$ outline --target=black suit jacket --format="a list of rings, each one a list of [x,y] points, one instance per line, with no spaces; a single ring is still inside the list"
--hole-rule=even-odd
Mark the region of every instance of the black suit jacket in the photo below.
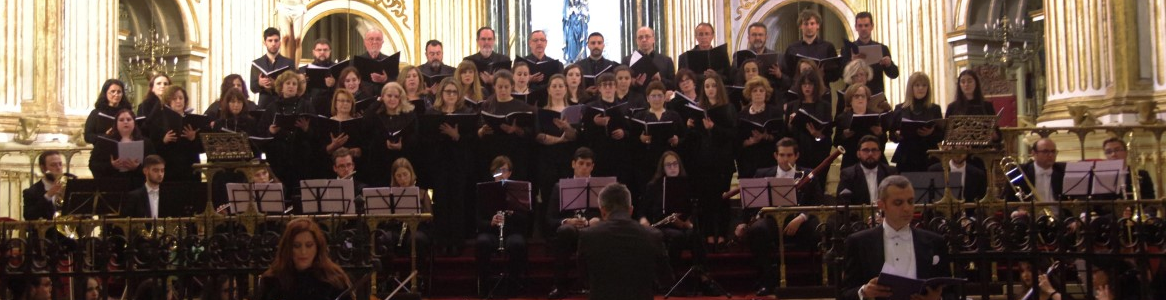
[[[661,235],[655,233],[630,218],[627,212],[621,212],[580,231],[578,246],[580,263],[585,265],[591,289],[589,299],[617,300],[622,299],[653,299],[653,282],[658,279],[668,282],[672,274]]]
[[[871,195],[867,187],[865,176],[863,172],[861,163],[841,169],[840,180],[837,189],[837,193],[847,189],[851,191],[851,205],[872,204],[872,197],[877,197],[877,195]],[[880,182],[888,176],[900,174],[895,168],[885,164],[880,164],[878,167],[877,180]]]
[[[871,279],[877,277],[881,273],[885,258],[883,227],[879,226],[849,235],[845,242],[844,270],[839,300],[858,300],[858,290]],[[942,237],[934,233],[920,229],[912,228],[917,278],[922,279],[951,276],[951,271],[946,257],[947,253],[947,247]],[[933,264],[935,258],[939,258],[938,263]]]
[[[147,192],[144,186],[141,186],[127,193],[126,192],[125,201],[122,205],[122,217],[139,218],[148,218],[152,217],[149,204]]]
[[[965,163],[964,184],[961,197],[966,202],[973,202],[983,198],[986,192],[987,181],[985,171],[969,163]],[[942,162],[940,163],[933,164],[929,167],[929,171],[934,172],[942,172],[943,168],[942,164],[947,162]]]
[[[643,59],[651,59],[653,63],[659,71],[662,81],[668,89],[676,89],[675,76],[676,70],[672,58],[654,51],[652,53],[644,55]],[[648,83],[652,82],[652,78],[647,78],[643,86],[633,86],[632,89],[638,92],[643,93]],[[631,55],[622,58],[620,64],[631,67],[630,61]]]
[[[23,191],[23,217],[25,221],[36,220],[51,220],[56,210],[55,204],[47,200],[44,196],[46,189],[42,180],[38,182]]]
[[[1050,185],[1052,195],[1052,199],[1043,199],[1046,201],[1059,201],[1063,199],[1062,194],[1064,183],[1065,168],[1066,164],[1062,162],[1057,162],[1053,164],[1052,173],[1052,181]],[[1023,164],[1021,167],[1025,177],[1033,184],[1033,188],[1037,187],[1036,175],[1034,164],[1034,162],[1030,162]],[[1015,193],[1006,193],[1010,196],[1008,198],[1011,202],[1016,200]],[[1022,184],[1022,189],[1024,189],[1026,193],[1032,193],[1027,186]],[[1085,182],[1081,184],[1089,184]]]

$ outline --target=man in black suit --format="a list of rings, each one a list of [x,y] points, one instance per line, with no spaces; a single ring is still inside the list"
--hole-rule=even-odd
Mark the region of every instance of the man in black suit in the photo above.
[[[384,43],[384,34],[378,29],[374,28],[367,31],[364,35],[363,42],[366,52],[357,56],[379,61],[389,58],[381,51]],[[382,89],[384,85],[391,81],[395,81],[397,78],[390,78],[386,72],[368,74],[371,81],[369,83],[378,94]]]
[[[476,40],[479,52],[464,58],[464,60],[469,60],[480,66],[484,65],[492,67],[491,69],[478,69],[479,75],[484,91],[493,92],[493,85],[494,73],[498,68],[507,69],[512,65],[511,59],[505,55],[496,53],[494,48],[496,42],[495,31],[489,26],[478,28],[476,36]]]
[[[1128,156],[1128,150],[1124,141],[1116,137],[1111,137],[1103,142],[1103,149],[1106,159],[1111,160],[1126,160]],[[1149,172],[1145,170],[1139,169],[1137,173],[1140,191],[1139,195],[1141,199],[1155,199],[1156,195],[1152,179]],[[1132,181],[1128,172],[1124,179],[1127,193],[1129,193],[1131,199],[1133,194],[1132,186],[1128,183]]]
[[[936,277],[951,276],[951,271],[946,260],[947,249],[946,244],[941,236],[931,232],[911,227],[910,223],[914,215],[914,189],[907,178],[900,176],[890,176],[881,182],[878,188],[877,207],[885,213],[882,225],[852,234],[845,241],[844,270],[839,300],[862,300],[888,297],[892,295],[891,287],[878,284],[879,273],[888,273],[908,278],[925,279]],[[932,300],[939,299],[945,287],[927,287],[922,299]]]
[[[737,225],[735,233],[738,238],[745,240],[754,256],[755,267],[759,268],[761,276],[757,296],[771,295],[778,285],[778,278],[774,264],[774,256],[777,252],[778,238],[778,227],[774,218],[763,217],[749,224],[743,222]],[[758,169],[754,178],[775,177],[800,179],[813,170],[795,166],[799,153],[797,142],[791,138],[783,138],[777,142],[777,151],[773,154],[778,165],[773,167]],[[817,242],[815,230],[819,223],[818,217],[805,214],[798,214],[787,217],[783,231],[786,249],[810,250]],[[820,185],[811,182],[805,185],[796,195],[799,206],[820,206],[824,195]],[[759,208],[746,208],[742,215],[746,217],[758,215]]]
[[[126,203],[123,204],[123,216],[134,218],[157,218],[161,216],[161,211],[160,188],[165,176],[165,161],[159,155],[149,155],[143,159],[142,168],[146,178],[144,186],[129,192],[126,195]]]
[[[879,182],[889,176],[899,174],[895,168],[881,162],[882,151],[878,137],[871,135],[860,138],[858,157],[861,163],[842,169],[837,190],[838,194],[847,189],[851,192],[851,205],[873,204]]]
[[[355,161],[351,151],[347,148],[341,147],[334,151],[331,156],[333,165],[333,170],[336,175],[337,180],[353,180],[354,195],[359,197],[354,201],[358,213],[365,213],[365,202],[360,197],[364,189],[367,185],[354,179],[353,175],[356,173],[355,168]]]
[[[285,67],[289,69],[294,68],[295,64],[293,60],[283,56],[279,53],[281,45],[280,41],[281,37],[278,29],[270,27],[263,31],[263,43],[266,50],[265,55],[253,60],[253,65],[260,67],[266,70],[270,71]],[[275,78],[266,76],[256,70],[252,70],[250,81],[250,88],[252,92],[259,94],[259,107],[266,107],[268,103],[277,98],[276,90],[274,87]]]
[[[541,30],[534,30],[528,37],[528,46],[531,53],[523,58],[534,63],[529,66],[530,71],[529,90],[531,91],[544,90],[549,83],[550,76],[557,74],[561,74],[564,68],[563,63],[546,55],[545,51],[548,42],[545,31]],[[550,65],[547,75],[539,71],[543,67],[548,64]]]
[[[641,27],[636,32],[636,53],[626,56],[621,59],[621,64],[630,67],[632,66],[631,58],[638,54],[643,59],[649,59],[655,66],[659,72],[649,78],[646,74],[634,74],[633,85],[633,89],[642,95],[647,84],[654,80],[661,80],[668,89],[676,89],[675,76],[675,70],[673,60],[669,57],[660,53],[654,52],[655,42],[655,33],[650,27]]]
[[[967,164],[967,155],[951,160],[948,162],[951,174],[962,173],[961,182],[955,185],[962,187],[962,193],[955,196],[967,202],[974,202],[983,198],[986,192],[987,181],[985,171],[971,164]],[[931,164],[928,170],[932,172],[942,172],[943,168],[942,163]]]
[[[653,299],[653,284],[657,279],[664,283],[670,281],[671,271],[661,237],[638,223],[631,218],[632,205],[630,193],[624,184],[613,184],[603,189],[600,194],[600,209],[603,220],[589,228],[580,231],[578,248],[581,264],[585,265],[586,273],[591,289],[588,299]]]
[[[712,42],[715,37],[715,30],[711,23],[699,23],[694,30],[694,38],[698,43],[691,51],[704,50],[710,50],[714,47]],[[688,69],[698,74],[698,81],[703,83],[703,79],[714,75],[718,75],[722,78],[730,78],[730,66],[720,66],[721,68],[716,69],[696,70],[692,70],[689,64],[688,56],[689,52],[684,52],[678,57],[677,61],[680,69]]]
[[[592,217],[596,213],[591,211],[584,212],[580,217],[576,217],[573,211],[560,211],[560,186],[556,181],[546,204],[547,229],[551,229],[555,231],[551,244],[555,259],[554,288],[548,295],[548,299],[560,299],[565,297],[568,293],[569,282],[567,277],[570,265],[571,256],[578,251],[578,238],[580,229],[588,227],[599,219]],[[575,151],[571,163],[573,171],[573,178],[586,178],[591,177],[591,173],[594,168],[594,154],[588,147],[581,147]]]
[[[587,42],[587,46],[589,51],[589,56],[574,63],[580,66],[583,75],[592,76],[596,77],[603,72],[613,72],[615,67],[619,63],[606,59],[603,55],[605,47],[605,40],[603,35],[598,32],[594,32],[589,35]],[[597,86],[593,84],[594,85],[585,87],[589,93],[594,94],[598,93]]]
[[[1062,200],[1063,183],[1065,172],[1065,163],[1055,162],[1058,151],[1055,142],[1047,138],[1043,138],[1036,141],[1031,148],[1033,160],[1020,166],[1025,177],[1036,191],[1032,191],[1025,183],[1019,185],[1024,192],[1033,194],[1042,202],[1053,202]],[[1027,215],[1027,209],[1022,206],[1012,213],[1012,217],[1022,217]],[[1006,200],[1011,201],[1019,201],[1015,193],[1006,192]],[[1059,209],[1050,209],[1054,214],[1065,213]]]
[[[42,153],[38,158],[38,165],[45,176],[39,181],[23,191],[23,217],[25,221],[38,220],[52,220],[56,211],[56,201],[65,197],[63,186],[59,184],[61,176],[68,176],[70,180],[77,177],[64,172],[63,155],[59,152],[54,150],[50,150]]]

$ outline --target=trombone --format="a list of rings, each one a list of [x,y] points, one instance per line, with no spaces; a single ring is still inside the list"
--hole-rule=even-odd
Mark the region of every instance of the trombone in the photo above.
[[[1020,166],[1017,162],[1015,157],[1011,156],[1004,156],[999,163],[1007,179],[1008,185],[1013,191],[1015,195],[1020,201],[1033,203],[1038,202],[1045,202],[1036,190],[1035,186],[1024,173]],[[1055,216],[1048,207],[1043,207],[1042,210],[1045,216],[1055,220]],[[1027,187],[1029,191],[1027,194],[1022,187]]]

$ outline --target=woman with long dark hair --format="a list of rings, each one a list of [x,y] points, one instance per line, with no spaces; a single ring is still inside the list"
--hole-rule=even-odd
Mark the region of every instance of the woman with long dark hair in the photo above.
[[[132,105],[126,100],[124,83],[116,79],[108,79],[103,84],[100,92],[93,109],[90,113],[85,122],[84,129],[84,140],[88,143],[94,143],[98,136],[105,135],[112,132],[115,124],[116,113],[122,109],[132,109]]]
[[[331,260],[327,241],[319,226],[309,218],[298,218],[289,222],[280,238],[274,259],[270,267],[261,275],[258,299],[267,300],[290,299],[320,300],[341,299],[354,299],[352,294],[340,295],[352,286],[349,278],[342,268]]]
[[[230,74],[224,78],[220,86],[220,95],[217,101],[213,102],[203,113],[211,120],[218,120],[222,111],[221,106],[225,104],[222,100],[225,99],[227,93],[231,90],[235,90],[244,96],[241,99],[246,111],[255,111],[259,109],[258,105],[254,102],[250,100],[245,80],[239,74]]]
[[[992,103],[986,101],[983,94],[981,81],[974,71],[970,70],[963,70],[957,78],[958,82],[958,89],[954,101],[948,105],[945,116],[970,115],[995,115],[995,109]]]
[[[168,87],[172,84],[171,78],[167,75],[161,73],[157,73],[149,79],[149,89],[143,99],[139,104],[137,108],[137,115],[148,117],[163,106],[162,99],[163,94]],[[149,134],[148,132],[144,132],[144,134]]]
[[[697,157],[701,157],[690,171],[691,176],[700,183],[697,194],[701,216],[697,217],[701,233],[709,246],[722,245],[727,242],[726,236],[729,232],[729,203],[720,196],[730,188],[732,174],[736,171],[735,160],[737,111],[729,101],[726,88],[721,77],[714,74],[703,79],[703,92],[699,98],[701,108],[706,111],[706,115],[702,120],[694,121],[694,130],[689,131],[688,138],[698,143]]]

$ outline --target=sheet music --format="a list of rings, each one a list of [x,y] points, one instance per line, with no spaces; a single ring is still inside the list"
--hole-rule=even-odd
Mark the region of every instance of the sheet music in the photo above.
[[[1125,169],[1125,162],[1122,160],[1105,160],[1103,161],[1096,161],[1094,165],[1094,176],[1092,182],[1092,194],[1121,194],[1124,190],[1124,175],[1127,173]]]
[[[1079,162],[1068,162],[1065,169],[1063,181],[1063,189],[1062,194],[1066,196],[1082,196],[1089,195],[1090,181],[1089,174],[1092,170],[1094,166],[1094,161],[1083,161]],[[1044,201],[1052,201],[1057,199],[1048,199],[1045,197]],[[1036,185],[1035,173],[1032,183]],[[1041,195],[1044,196],[1052,196],[1050,195]]]
[[[633,50],[631,57],[630,57],[628,65],[630,66],[633,65],[642,58],[643,58],[643,56],[639,51]]]
[[[144,141],[140,140],[136,140],[138,141],[118,142],[118,159],[122,159],[135,160],[141,163],[144,156]]]
[[[421,191],[419,187],[414,186],[412,187],[392,187],[366,188],[362,190],[366,205],[367,214],[419,214],[423,212],[423,206],[421,202]]]
[[[226,186],[228,194],[229,208],[229,214],[237,214],[245,212],[254,204],[258,203],[257,211],[262,213],[275,214],[281,214],[284,210],[284,192],[282,183],[228,183]]]
[[[334,213],[355,214],[355,205],[351,205],[352,200],[355,198],[354,185],[353,181],[349,179],[315,179],[311,180],[301,180],[301,206],[303,214],[330,214]]]

